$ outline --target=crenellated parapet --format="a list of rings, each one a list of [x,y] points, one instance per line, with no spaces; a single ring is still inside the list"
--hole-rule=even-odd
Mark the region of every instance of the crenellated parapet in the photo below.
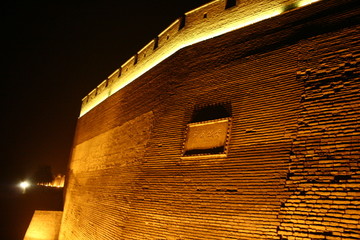
[[[276,0],[272,1],[266,0],[248,0],[244,1],[232,0],[215,0],[188,12],[174,22],[162,32],[117,69],[107,78],[86,96],[82,100],[82,104],[80,117],[85,114],[108,97],[127,85],[177,51],[188,46],[252,24],[278,15],[284,12],[313,3],[320,0]]]

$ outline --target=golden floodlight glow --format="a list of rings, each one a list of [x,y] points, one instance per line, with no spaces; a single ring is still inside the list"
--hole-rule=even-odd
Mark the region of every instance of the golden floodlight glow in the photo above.
[[[321,0],[301,0],[297,2],[297,6],[300,7],[308,5],[315,2],[319,1]]]
[[[209,26],[199,24],[198,28],[193,27],[188,32],[185,25],[184,29],[178,32],[173,36],[163,45],[149,55],[147,59],[140,63],[137,63],[133,70],[125,73],[120,76],[104,90],[99,94],[92,95],[96,89],[91,92],[88,96],[83,99],[83,103],[79,117],[81,117],[97,105],[113,94],[121,89],[142,75],[179,50],[186,47],[221,35],[250,25],[279,15],[284,12],[284,6],[280,5],[277,7],[266,10],[264,6],[264,11],[256,11],[258,14],[251,13],[244,17],[237,17],[236,12],[229,13],[229,18],[223,16],[213,16],[213,22]],[[301,0],[295,3],[295,7],[301,7],[321,0]],[[204,7],[217,2],[211,2],[188,12],[184,15],[190,15],[197,11],[201,11]],[[177,20],[159,35],[160,36],[166,33],[168,29],[169,29],[177,24],[179,20]],[[121,66],[128,66],[128,63],[135,57],[132,57]],[[239,12],[242,10],[239,7]]]
[[[19,186],[23,191],[24,194],[26,190],[30,185],[30,183],[28,181],[24,181],[20,183]]]

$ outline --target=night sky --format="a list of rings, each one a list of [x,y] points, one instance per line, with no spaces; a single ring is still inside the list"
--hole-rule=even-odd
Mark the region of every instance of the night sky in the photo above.
[[[81,99],[152,39],[185,12],[209,2],[211,0],[173,1],[166,0],[94,1],[75,1],[71,2],[56,0],[38,1],[19,1],[13,0],[1,5],[3,51],[2,56],[2,119],[1,130],[2,136],[1,172],[0,176],[1,184],[15,183],[32,175],[39,165],[50,165],[54,174],[60,173],[65,174],[71,149],[77,119],[80,111]]]

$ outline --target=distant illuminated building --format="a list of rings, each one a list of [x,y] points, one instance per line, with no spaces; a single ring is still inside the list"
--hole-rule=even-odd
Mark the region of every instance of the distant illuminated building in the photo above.
[[[49,187],[63,188],[65,183],[65,175],[58,174],[54,179],[52,182],[44,183],[39,183],[38,185]]]
[[[65,175],[58,174],[53,181],[51,185],[54,187],[56,187],[60,188],[64,187],[65,181]]]

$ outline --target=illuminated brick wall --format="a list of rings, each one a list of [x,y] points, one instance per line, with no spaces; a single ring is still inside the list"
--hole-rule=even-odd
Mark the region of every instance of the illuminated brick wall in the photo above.
[[[184,14],[182,18],[178,19],[171,24],[154,39],[141,49],[118,69],[117,69],[96,88],[83,98],[80,116],[84,114],[100,103],[105,99],[119,90],[180,49],[207,39],[221,35],[225,33],[271,17],[276,16],[284,12],[289,11],[294,8],[299,8],[320,0],[316,0],[235,0],[213,0],[206,4]]]
[[[36,210],[33,216],[30,224],[27,230],[25,235],[24,240],[57,240],[61,223],[62,211],[44,211]]]
[[[177,52],[79,118],[70,166],[67,191],[59,239],[241,239],[245,240],[254,239],[358,239],[359,219],[359,94],[359,27],[356,20],[360,13],[354,1],[325,1],[305,8],[296,10],[233,32],[189,46]],[[211,132],[230,134],[216,139],[226,139],[226,151],[220,154],[184,155],[184,146],[193,150],[198,146],[189,137],[189,126],[205,126],[212,126]],[[219,105],[228,109],[228,113],[198,123],[194,116],[204,108]],[[225,116],[230,125],[228,130],[221,123]],[[204,134],[201,138],[210,139],[209,134]],[[217,123],[223,130],[217,132]]]
[[[302,95],[301,110],[298,119],[298,130],[293,142],[290,167],[286,185],[292,193],[283,206],[281,213],[282,222],[280,228],[282,236],[291,239],[330,239],[360,239],[359,223],[360,211],[360,164],[359,160],[360,152],[360,68],[360,40],[359,36],[360,28],[346,29],[327,36],[332,42],[324,41],[322,36],[313,38],[301,42],[300,48],[304,54],[299,56],[299,70],[296,77],[305,83],[305,90]]]

